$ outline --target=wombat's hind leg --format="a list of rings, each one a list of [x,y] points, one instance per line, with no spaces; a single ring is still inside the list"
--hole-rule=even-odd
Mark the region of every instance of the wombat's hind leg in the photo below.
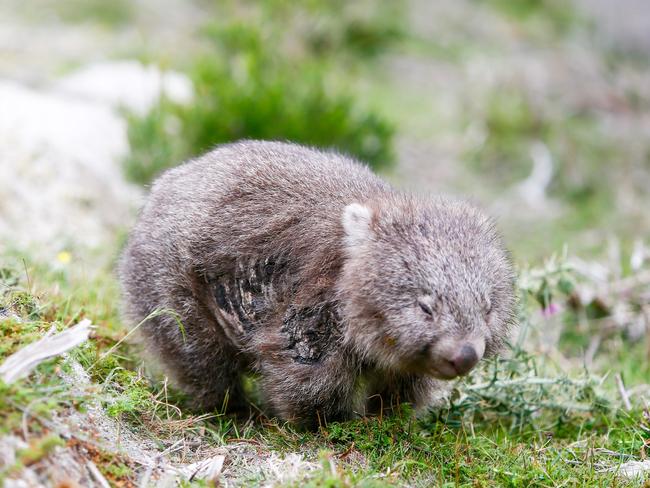
[[[309,365],[290,364],[262,368],[260,385],[261,393],[271,412],[301,428],[315,430],[332,422],[349,420],[355,416],[355,409],[354,377],[346,371],[337,368],[332,364],[322,368]]]
[[[213,343],[209,345],[186,344],[178,350],[166,351],[163,355],[163,361],[175,384],[187,395],[188,402],[191,407],[200,411],[214,410],[219,412],[244,413],[248,412],[248,403],[245,398],[241,380],[242,365],[237,359],[235,352],[222,347],[218,344]]]
[[[182,382],[183,388],[188,395],[188,399],[192,407],[200,411],[209,411],[211,410],[226,413],[243,414],[248,413],[248,406],[241,383],[240,378],[236,376],[230,378],[215,374],[207,374],[204,377],[200,375],[191,377],[188,383],[188,378],[184,378]]]
[[[381,412],[392,413],[403,403],[410,403],[418,414],[427,412],[430,408],[440,405],[443,401],[448,387],[446,383],[426,376],[408,375],[386,380],[382,387],[372,390],[367,400],[366,415],[377,415]]]

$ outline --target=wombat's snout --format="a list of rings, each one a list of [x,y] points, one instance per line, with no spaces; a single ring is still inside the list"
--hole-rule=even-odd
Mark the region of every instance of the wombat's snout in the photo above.
[[[468,373],[478,362],[480,358],[476,350],[473,345],[466,343],[450,358],[446,360],[459,376]]]
[[[483,356],[485,349],[485,341],[481,338],[472,338],[458,341],[444,341],[433,348],[433,362],[434,376],[444,379],[450,379],[467,374],[480,360]]]

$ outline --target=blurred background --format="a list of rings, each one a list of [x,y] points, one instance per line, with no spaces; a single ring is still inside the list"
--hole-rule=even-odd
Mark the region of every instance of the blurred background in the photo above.
[[[358,157],[400,187],[472,198],[496,216],[523,277],[521,286],[536,300],[544,342],[566,344],[576,358],[593,360],[605,337],[613,340],[615,352],[632,340],[636,362],[650,355],[650,342],[644,347],[650,313],[650,250],[650,5],[640,0],[462,0],[433,2],[421,0],[299,1],[115,0],[1,0],[0,5],[0,255],[40,262],[57,271],[75,265],[90,275],[99,268],[110,281],[114,261],[151,181],[162,171],[223,142],[244,138],[283,139],[339,150]],[[569,312],[552,325],[559,309]],[[629,374],[648,375],[647,369]]]
[[[1,0],[0,7],[0,227],[4,243],[52,254],[85,246],[102,247],[127,228],[145,188],[159,172],[220,143],[245,138],[285,139],[344,151],[362,159],[400,186],[471,197],[488,208],[499,220],[517,262],[536,262],[568,245],[569,252],[590,256],[616,244],[627,255],[639,250],[649,233],[650,129],[650,7],[644,1],[478,0],[431,2],[420,0],[300,1],[62,0]]]

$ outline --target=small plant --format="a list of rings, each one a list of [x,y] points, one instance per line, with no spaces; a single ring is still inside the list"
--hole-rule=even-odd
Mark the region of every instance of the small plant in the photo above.
[[[458,386],[448,408],[437,413],[437,418],[449,425],[461,426],[463,422],[505,422],[506,428],[510,431],[533,429],[540,431],[556,431],[563,423],[580,422],[591,419],[600,414],[605,414],[609,411],[610,403],[604,395],[598,392],[599,380],[586,375],[582,378],[572,378],[560,375],[545,376],[540,374],[538,363],[533,356],[521,350],[517,350],[508,358],[494,359],[487,363],[479,374],[472,375],[467,382]]]
[[[46,456],[56,448],[65,445],[65,442],[57,435],[47,435],[42,438],[34,439],[27,448],[18,451],[17,453],[21,463],[24,465],[29,465],[34,463]]]

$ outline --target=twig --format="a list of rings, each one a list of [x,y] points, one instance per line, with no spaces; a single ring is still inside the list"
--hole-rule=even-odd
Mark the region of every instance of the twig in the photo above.
[[[26,277],[28,288],[29,292],[32,293],[32,284],[28,269],[27,266],[26,261],[23,257],[22,262]]]
[[[106,479],[99,470],[96,465],[91,461],[87,461],[86,465],[91,476],[102,488],[110,488],[110,485]]]
[[[591,339],[588,347],[585,353],[584,361],[587,369],[589,369],[592,367],[594,358],[599,348],[602,341],[601,334],[595,334]]]
[[[85,319],[72,327],[67,329],[62,332],[55,335],[47,334],[39,340],[24,347],[7,358],[0,366],[0,377],[5,383],[10,384],[26,376],[44,360],[57,356],[85,342],[89,337],[90,332],[93,327],[90,320]]]
[[[548,385],[556,385],[564,383],[568,381],[566,378],[551,378],[529,377],[524,377],[511,380],[499,380],[467,385],[463,388],[470,391],[476,391],[491,388],[503,389],[510,386],[527,385],[533,385],[537,386]],[[589,385],[589,380],[572,380],[571,383],[576,386],[585,386]]]
[[[184,440],[185,439],[179,439],[170,446],[161,452],[160,452],[158,456],[161,457],[177,450],[178,446],[182,444]]]
[[[343,460],[344,459],[348,456],[349,456],[352,451],[353,451],[355,447],[355,443],[353,441],[350,446],[343,452],[337,455],[338,458]]]
[[[254,439],[238,438],[230,438],[226,439],[227,444],[228,443],[246,443],[255,445],[259,447],[262,447],[262,445],[259,441]]]
[[[625,388],[621,375],[617,373],[615,376],[615,378],[619,392],[622,398],[624,406],[627,411],[632,411],[632,406],[630,402],[629,395]]]

